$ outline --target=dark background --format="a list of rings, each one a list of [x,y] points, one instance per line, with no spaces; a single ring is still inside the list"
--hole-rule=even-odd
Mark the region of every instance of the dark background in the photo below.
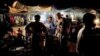
[[[25,5],[34,6],[39,5],[44,6],[48,6],[52,5],[56,8],[58,9],[62,9],[71,7],[75,7],[86,8],[90,8],[99,9],[100,7],[99,5],[100,3],[98,0],[16,0],[24,4]],[[10,7],[12,5],[15,0],[0,0],[0,8],[8,8],[4,5],[5,3],[8,4]]]

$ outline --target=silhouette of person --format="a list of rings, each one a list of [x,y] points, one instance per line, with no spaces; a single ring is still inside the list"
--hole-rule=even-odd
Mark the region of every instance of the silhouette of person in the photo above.
[[[91,41],[92,45],[91,46],[91,52],[92,54],[90,55],[96,56],[100,56],[100,51],[99,53],[100,48],[100,44],[99,46],[100,40],[100,28],[95,28],[93,31],[93,36]]]
[[[70,35],[71,31],[70,33],[71,23],[66,20],[66,18],[63,18],[62,28],[62,32],[61,35],[62,33],[61,42],[61,47],[60,52],[62,56],[67,56],[68,54],[68,46],[67,46],[69,41]]]
[[[40,42],[44,41],[42,40],[46,38],[44,37],[46,34],[46,27],[44,25],[44,23],[43,25],[40,21],[39,23],[40,19],[40,15],[35,15],[35,22],[32,22],[26,26],[26,29],[31,28],[32,34],[33,35],[32,38],[32,49],[35,55],[37,56],[42,55],[40,53],[41,51]]]
[[[77,52],[78,52],[80,56],[91,56],[91,53],[92,49],[91,48],[92,44],[92,40],[91,42],[93,35],[93,30],[95,26],[94,21],[96,17],[96,16],[90,13],[86,13],[83,17],[83,22],[85,26],[82,26],[84,27],[80,29],[78,33],[77,39],[77,43],[76,47],[77,45],[76,49],[77,47]]]

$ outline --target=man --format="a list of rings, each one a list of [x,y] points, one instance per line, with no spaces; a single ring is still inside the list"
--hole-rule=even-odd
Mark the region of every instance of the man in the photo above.
[[[92,49],[92,45],[93,47],[92,42],[93,34],[93,30],[95,26],[94,21],[96,17],[96,16],[90,13],[86,13],[83,17],[83,22],[84,24],[83,29],[82,27],[78,33],[77,40],[77,46],[76,44],[77,48],[76,46],[77,52],[78,52],[80,56],[91,56],[93,50]]]
[[[40,19],[40,15],[35,15],[35,22],[32,22],[26,26],[26,30],[31,30],[32,36],[32,49],[35,55],[36,56],[37,56],[41,55],[41,46],[40,45],[42,41],[43,44],[41,45],[44,45],[44,42],[43,43],[44,39],[47,39],[45,38],[46,34],[46,27],[44,25],[44,23],[43,25],[40,21],[39,23]],[[44,47],[45,47],[46,46],[44,46]],[[43,56],[44,55],[42,55],[42,56]]]
[[[55,25],[52,17],[50,16],[49,16],[46,23],[45,22],[45,26],[46,26],[48,31],[48,35],[53,36],[54,36],[55,31],[56,27],[56,25]]]

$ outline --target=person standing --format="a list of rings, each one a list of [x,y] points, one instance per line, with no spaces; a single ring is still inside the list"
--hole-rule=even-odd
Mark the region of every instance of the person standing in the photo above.
[[[44,44],[45,44],[45,41],[44,40],[46,40],[45,36],[46,36],[46,28],[43,23],[40,22],[40,15],[35,15],[35,22],[32,22],[26,26],[26,29],[31,28],[31,31],[32,31],[32,50],[33,51],[35,56],[39,56],[42,55],[43,56],[42,54],[43,54],[42,52],[43,52],[42,47],[44,48],[45,47]],[[43,46],[41,47],[41,41],[43,44],[42,44]],[[44,42],[43,41],[44,41]]]
[[[94,53],[92,53],[93,49],[92,48],[93,44],[92,40],[93,36],[93,31],[95,26],[94,21],[96,17],[96,16],[90,13],[86,13],[83,17],[83,21],[84,25],[83,28],[80,29],[78,33],[77,39],[76,50],[80,56],[90,56]]]

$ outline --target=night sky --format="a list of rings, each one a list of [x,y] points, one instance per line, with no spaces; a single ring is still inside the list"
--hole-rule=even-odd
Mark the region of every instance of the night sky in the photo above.
[[[52,5],[54,6],[58,9],[68,8],[71,7],[75,7],[88,8],[100,8],[99,3],[99,1],[97,0],[98,1],[94,0],[17,0],[20,2],[26,5],[32,6],[41,5],[49,5],[47,6]],[[4,3],[6,3],[11,6],[12,4],[15,0],[0,0],[0,8],[4,7]]]

